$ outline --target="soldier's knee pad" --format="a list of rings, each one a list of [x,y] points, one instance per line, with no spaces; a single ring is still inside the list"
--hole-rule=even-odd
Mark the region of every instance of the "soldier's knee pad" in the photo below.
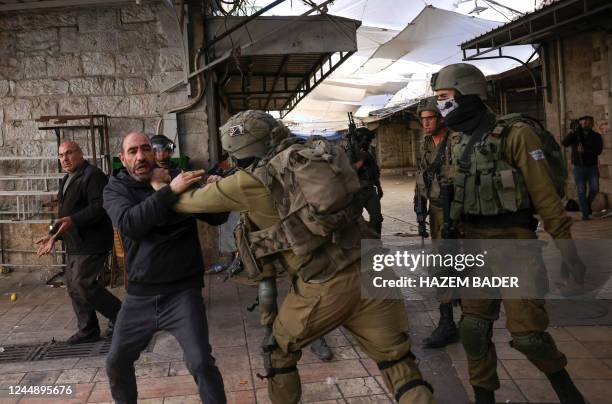
[[[267,372],[263,375],[258,373],[255,375],[262,380],[265,379],[269,379],[275,377],[276,375],[297,372],[297,368],[295,365],[286,367],[275,367],[273,363],[272,355],[279,347],[274,337],[271,333],[264,336],[264,341],[262,345],[262,351],[264,362],[264,370]]]
[[[491,342],[492,330],[492,321],[484,319],[469,314],[467,315],[463,315],[459,325],[460,338],[468,359],[475,360],[483,359],[487,354]]]
[[[426,381],[422,379],[414,379],[400,386],[395,396],[395,398],[398,403],[403,395],[409,393],[413,389],[419,386],[424,386],[429,389],[433,395],[433,387]]]
[[[522,353],[530,359],[541,360],[545,360],[559,357],[559,352],[551,336],[546,332],[531,332],[527,333],[516,333],[512,334],[512,339],[509,344],[515,349]]]

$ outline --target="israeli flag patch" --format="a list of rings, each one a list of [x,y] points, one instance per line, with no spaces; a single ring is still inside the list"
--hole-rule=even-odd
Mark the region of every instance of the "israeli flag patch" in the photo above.
[[[231,126],[229,129],[229,136],[232,137],[239,136],[244,134],[244,127],[241,123],[240,125]]]
[[[529,152],[534,161],[535,159],[536,161],[545,159],[544,153],[543,153],[542,149],[536,149]]]

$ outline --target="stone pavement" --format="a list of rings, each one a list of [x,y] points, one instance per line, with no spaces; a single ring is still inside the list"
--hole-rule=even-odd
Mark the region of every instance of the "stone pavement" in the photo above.
[[[255,299],[257,289],[242,282],[223,282],[221,275],[207,276],[204,294],[207,305],[212,347],[225,381],[229,403],[268,403],[265,384],[254,375],[263,369],[259,350],[262,332],[259,327],[257,314],[245,310]],[[75,320],[65,289],[43,286],[37,273],[14,272],[7,275],[0,275],[0,346],[66,339],[75,331]],[[345,329],[337,329],[327,339],[337,358],[331,363],[322,363],[306,348],[299,367],[303,383],[303,401],[325,403],[393,403],[392,398],[385,389],[376,365],[362,353]],[[111,401],[104,366],[104,356],[9,363],[0,363],[0,386],[17,384],[30,385],[75,383],[78,395],[69,399],[20,399],[20,403],[51,402],[74,403],[98,403]],[[609,403],[612,396],[612,327],[608,326],[567,326],[550,328],[551,332],[569,359],[568,369],[591,403]],[[434,385],[438,402],[442,404],[467,403],[471,394],[467,379],[467,362],[461,346],[457,343],[444,350],[421,350],[419,341],[433,330],[437,315],[435,302],[412,302],[407,302],[414,352],[420,360],[420,366],[426,378]],[[152,404],[163,403],[199,403],[195,384],[182,362],[182,351],[173,337],[166,333],[158,333],[154,338],[150,351],[143,353],[136,366],[139,389],[139,402]],[[497,395],[498,402],[558,402],[545,379],[523,356],[508,346],[509,333],[503,328],[503,316],[495,325],[494,334],[499,358],[498,369],[502,386]],[[405,179],[389,178],[384,180],[385,196],[383,203],[385,218],[383,234],[415,233],[412,205],[413,182]],[[577,221],[573,232],[577,237],[610,238],[612,219]],[[0,397],[0,404],[18,402],[6,397]],[[8,295],[13,292],[18,293],[18,301],[11,302]],[[125,295],[120,287],[112,291],[121,298]]]

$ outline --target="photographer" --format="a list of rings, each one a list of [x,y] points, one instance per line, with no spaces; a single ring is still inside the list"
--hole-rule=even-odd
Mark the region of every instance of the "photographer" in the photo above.
[[[562,140],[562,144],[567,147],[571,146],[572,152],[573,173],[577,191],[580,208],[583,220],[588,220],[591,213],[591,203],[599,190],[599,181],[598,156],[602,153],[603,143],[601,135],[593,130],[594,120],[592,116],[583,116],[576,121],[572,121],[570,127],[570,131]]]

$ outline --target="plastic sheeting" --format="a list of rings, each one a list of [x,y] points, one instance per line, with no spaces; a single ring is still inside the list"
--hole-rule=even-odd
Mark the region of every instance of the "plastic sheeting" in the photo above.
[[[509,21],[510,13],[500,7],[490,7],[475,17],[467,14],[474,8],[474,2],[465,2],[457,5],[458,0],[336,0],[328,6],[328,14],[361,20],[363,25],[357,29],[358,50],[319,86],[312,91],[286,118],[293,121],[304,121],[304,126],[334,129],[346,128],[346,113],[359,111],[359,115],[365,115],[370,110],[413,100],[426,94],[430,76],[445,65],[463,61],[459,44],[482,34]],[[497,74],[515,67],[519,64],[509,59],[497,59],[475,62],[470,62],[482,69],[486,74]],[[289,0],[272,9],[267,15],[297,15],[311,8],[298,0]],[[533,0],[498,0],[516,9],[529,12],[533,10]],[[509,54],[525,61],[531,54],[531,46],[511,49]],[[393,94],[390,102],[376,106],[371,104],[376,95],[383,102]],[[270,4],[270,0],[257,0],[256,5]]]
[[[462,62],[463,56],[459,44],[471,39],[500,25],[498,21],[491,21],[429,6],[425,8],[411,23],[394,38],[378,48],[364,65],[356,73],[376,73],[385,70],[398,60],[403,60],[430,64],[437,68],[448,64]],[[473,62],[487,75],[503,72],[516,66],[517,61],[504,58]],[[533,48],[527,45],[505,48],[504,52],[525,61],[533,52]]]

